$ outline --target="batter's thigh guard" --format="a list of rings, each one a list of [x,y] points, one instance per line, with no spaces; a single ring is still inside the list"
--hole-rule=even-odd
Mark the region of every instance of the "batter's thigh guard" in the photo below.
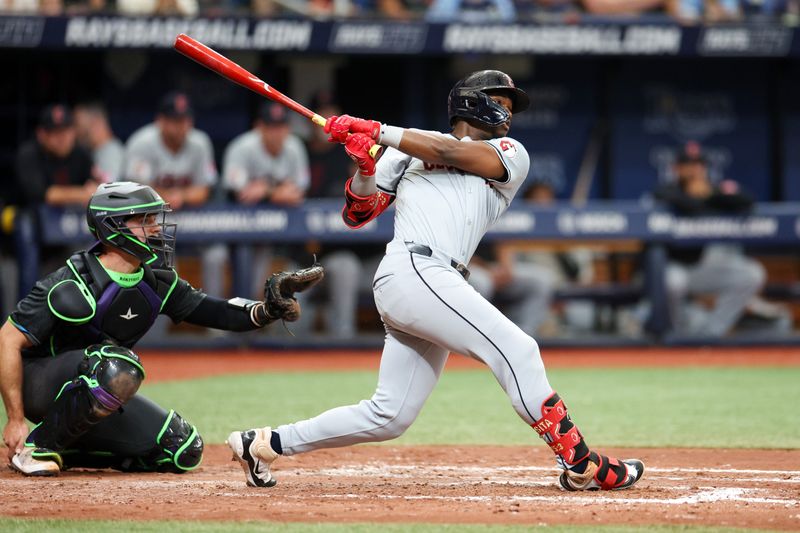
[[[156,444],[150,453],[131,462],[125,470],[132,471],[152,471],[181,473],[192,470],[201,464],[204,443],[195,426],[190,424],[174,411],[171,409],[156,439]]]
[[[63,385],[51,407],[41,423],[29,434],[28,441],[36,446],[58,451],[66,448],[104,418],[117,411],[135,395],[145,376],[144,370],[137,355],[127,348],[111,345],[98,345],[89,346],[85,351],[85,356],[79,365],[77,377]]]

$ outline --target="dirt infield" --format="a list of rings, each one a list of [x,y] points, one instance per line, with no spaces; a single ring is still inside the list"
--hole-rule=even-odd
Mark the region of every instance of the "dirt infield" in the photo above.
[[[791,530],[800,527],[800,471],[786,469],[800,464],[800,451],[684,450],[608,450],[616,454],[640,456],[649,467],[636,490],[606,493],[565,493],[555,487],[557,472],[545,447],[408,447],[364,446],[315,452],[278,461],[275,470],[280,483],[272,489],[247,488],[238,463],[232,463],[226,446],[210,445],[201,468],[189,474],[126,475],[110,472],[66,471],[58,479],[30,479],[8,471],[0,472],[0,498],[4,503],[1,513],[7,516],[96,519],[258,520],[320,522],[422,522],[445,523],[533,524],[676,524],[730,526]]]
[[[556,487],[557,474],[551,454],[543,444],[529,447],[464,446],[364,446],[316,452],[278,460],[275,469],[280,484],[271,489],[246,488],[243,473],[224,445],[207,446],[203,464],[196,471],[183,475],[155,474],[134,475],[105,471],[68,471],[53,479],[29,479],[7,470],[0,471],[0,516],[130,520],[256,520],[316,522],[425,522],[438,523],[631,525],[676,524],[800,530],[800,450],[623,449],[606,451],[623,457],[636,456],[648,464],[644,477],[634,490],[606,493],[566,493]],[[231,372],[354,369],[377,369],[379,359],[376,352],[244,353],[143,352],[149,381],[208,376]],[[739,365],[799,366],[800,356],[798,349],[745,349],[665,351],[661,350],[548,350],[544,356],[548,368],[576,366],[676,366]],[[464,357],[452,356],[448,368],[472,368],[479,364]]]

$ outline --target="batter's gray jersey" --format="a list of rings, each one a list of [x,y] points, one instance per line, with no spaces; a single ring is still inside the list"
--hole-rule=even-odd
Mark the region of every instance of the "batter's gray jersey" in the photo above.
[[[519,416],[529,425],[541,416],[540,406],[554,392],[547,379],[536,342],[471,287],[452,263],[453,258],[466,264],[487,229],[502,215],[525,179],[529,166],[529,157],[524,147],[510,137],[484,141],[495,149],[506,170],[506,177],[496,180],[485,179],[458,169],[429,164],[390,148],[377,164],[376,183],[383,192],[396,195],[395,234],[374,276],[373,291],[376,307],[386,328],[386,341],[382,354],[377,387],[372,398],[353,405],[334,408],[310,419],[278,427],[283,453],[289,455],[318,449],[387,440],[401,435],[416,418],[437,382],[450,352],[465,354],[483,362],[491,369]],[[412,250],[403,241],[411,241],[431,247],[430,254]]]
[[[157,187],[183,187],[192,185],[203,186],[213,186],[217,180],[217,171],[214,161],[212,144],[207,134],[196,129],[190,131],[184,144],[179,152],[173,154],[163,143],[160,132],[156,124],[150,124],[136,131],[128,141],[126,149],[126,179]]]
[[[277,156],[273,156],[266,151],[263,145],[260,133],[256,130],[251,130],[240,135],[233,140],[226,150],[223,160],[223,184],[226,189],[234,191],[240,191],[251,181],[259,179],[267,180],[274,184],[290,181],[303,191],[307,190],[310,182],[308,156],[302,141],[297,136],[290,134],[286,139],[282,151]]]
[[[527,176],[530,162],[526,149],[516,140],[506,137],[486,141],[497,153],[506,170],[506,176],[498,180],[485,179],[453,167],[430,164],[389,147],[376,166],[376,184],[379,190],[391,195],[396,195],[395,232],[394,240],[424,244],[444,252],[463,263],[468,263],[484,234],[505,211]],[[462,141],[472,140],[466,136]],[[443,135],[438,132],[426,132]]]

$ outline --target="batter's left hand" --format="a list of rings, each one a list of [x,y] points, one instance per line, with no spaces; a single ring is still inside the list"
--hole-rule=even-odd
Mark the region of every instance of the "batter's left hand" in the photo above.
[[[381,123],[376,121],[363,119],[346,115],[330,117],[325,126],[325,132],[330,134],[329,142],[345,143],[349,134],[361,133],[366,135],[377,142],[380,137]]]
[[[324,127],[324,131],[330,135],[328,142],[343,143],[348,139],[350,124],[357,119],[348,115],[342,115],[340,116],[332,116],[328,118]]]

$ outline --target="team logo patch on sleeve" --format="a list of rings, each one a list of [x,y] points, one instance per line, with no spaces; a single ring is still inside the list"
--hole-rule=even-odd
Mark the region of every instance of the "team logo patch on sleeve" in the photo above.
[[[500,141],[499,145],[503,153],[504,157],[510,158],[514,158],[517,153],[517,149],[514,143],[507,139],[503,139],[505,140]]]

